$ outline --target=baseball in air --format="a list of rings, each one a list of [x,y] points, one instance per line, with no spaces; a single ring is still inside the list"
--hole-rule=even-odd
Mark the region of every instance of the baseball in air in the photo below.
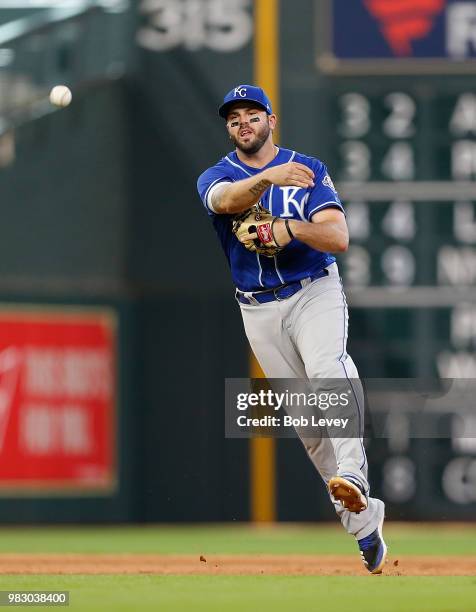
[[[61,107],[67,107],[71,103],[72,99],[72,95],[71,90],[67,87],[63,85],[58,85],[53,88],[50,93],[50,101],[54,106]]]

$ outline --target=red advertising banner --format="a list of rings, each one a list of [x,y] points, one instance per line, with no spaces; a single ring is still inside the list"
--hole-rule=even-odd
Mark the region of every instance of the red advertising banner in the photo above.
[[[4,305],[0,310],[0,493],[42,493],[57,491],[82,494],[87,491],[112,492],[116,482],[116,413],[116,318],[114,312],[108,309],[61,307],[29,307]]]

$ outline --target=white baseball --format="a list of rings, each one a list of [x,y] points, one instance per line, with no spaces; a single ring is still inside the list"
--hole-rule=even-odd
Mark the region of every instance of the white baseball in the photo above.
[[[67,87],[63,85],[58,85],[53,88],[50,93],[50,102],[54,105],[60,107],[66,107],[71,103],[72,99],[72,94],[71,90]]]

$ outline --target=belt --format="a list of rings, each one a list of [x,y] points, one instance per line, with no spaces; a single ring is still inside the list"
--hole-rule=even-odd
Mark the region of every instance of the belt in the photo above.
[[[243,292],[237,289],[236,288],[235,296],[238,302],[249,305],[254,305],[266,303],[274,301],[281,301],[289,298],[315,280],[329,275],[328,269],[324,269],[312,275],[301,280],[281,285],[275,288],[256,292]]]

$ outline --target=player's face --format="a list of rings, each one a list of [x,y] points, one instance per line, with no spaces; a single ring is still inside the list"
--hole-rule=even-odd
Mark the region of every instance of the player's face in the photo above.
[[[227,127],[230,138],[236,147],[243,152],[249,155],[256,154],[270,137],[271,129],[267,113],[259,107],[253,106],[239,106],[237,107],[232,107],[227,117]]]

